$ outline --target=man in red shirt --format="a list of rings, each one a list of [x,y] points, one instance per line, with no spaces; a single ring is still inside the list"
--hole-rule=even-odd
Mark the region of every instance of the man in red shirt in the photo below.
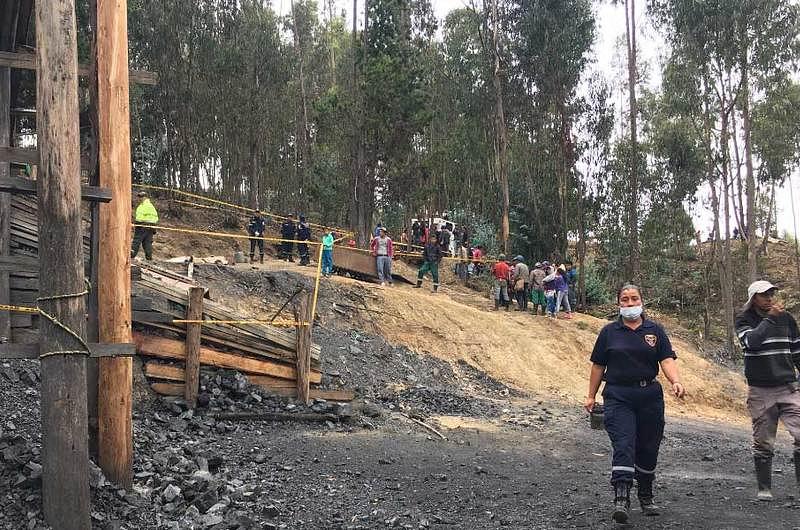
[[[510,268],[506,261],[506,256],[503,254],[499,254],[498,261],[493,267],[492,272],[494,279],[494,294],[495,310],[498,310],[501,304],[506,308],[506,312],[510,310],[510,302],[508,292],[508,285]]]

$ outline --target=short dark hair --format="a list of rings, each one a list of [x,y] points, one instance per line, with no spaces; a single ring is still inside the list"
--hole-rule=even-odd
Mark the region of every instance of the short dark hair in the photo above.
[[[622,292],[626,290],[636,290],[641,298],[642,294],[641,288],[634,284],[630,283],[626,283],[619,288],[617,292],[617,302],[619,302]]]

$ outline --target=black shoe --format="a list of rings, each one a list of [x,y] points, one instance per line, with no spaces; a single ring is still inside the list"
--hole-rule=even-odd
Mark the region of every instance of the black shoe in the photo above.
[[[421,280],[417,280],[417,282],[414,288],[421,288],[422,286],[422,282]]]
[[[613,485],[615,494],[612,518],[616,523],[623,524],[627,523],[629,518],[630,502],[630,483],[623,482],[619,482]]]
[[[656,516],[660,515],[660,509],[654,502],[653,497],[639,497],[640,506],[642,511],[642,514],[646,516]]]

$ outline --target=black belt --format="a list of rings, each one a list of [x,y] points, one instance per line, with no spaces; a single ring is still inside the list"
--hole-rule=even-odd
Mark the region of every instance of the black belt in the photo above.
[[[653,384],[658,383],[657,379],[654,378],[650,380],[643,379],[645,380],[632,381],[626,382],[606,382],[607,385],[621,386],[630,387],[641,387],[643,388]]]

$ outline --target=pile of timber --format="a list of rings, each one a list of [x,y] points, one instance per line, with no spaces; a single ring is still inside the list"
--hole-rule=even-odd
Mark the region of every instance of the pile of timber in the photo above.
[[[35,306],[39,292],[38,269],[38,226],[36,197],[14,194],[11,201],[9,256],[0,256],[0,270],[8,271],[10,288],[9,298],[12,305],[25,306]],[[38,342],[38,316],[34,314],[18,313],[11,313],[11,342],[23,344]],[[88,208],[83,210],[84,257],[88,268],[90,236],[90,220]]]
[[[133,335],[139,355],[179,364],[165,364],[152,360],[145,365],[146,375],[150,378],[152,390],[167,395],[183,395],[184,372],[186,324],[172,322],[186,318],[189,300],[189,289],[197,285],[194,281],[166,269],[143,263],[138,273],[133,273],[134,278],[132,304],[132,320],[140,330]],[[235,370],[244,374],[250,382],[274,394],[289,396],[296,396],[296,332],[294,328],[280,328],[247,323],[224,324],[210,323],[201,325],[200,365]],[[316,387],[321,381],[320,346],[312,343],[310,382],[312,386],[310,397],[325,397],[340,400],[352,399],[352,393],[324,391]],[[223,320],[228,321],[247,320],[248,318],[213,300],[207,289],[203,302],[203,320]],[[152,334],[168,332],[177,338],[169,338]]]

